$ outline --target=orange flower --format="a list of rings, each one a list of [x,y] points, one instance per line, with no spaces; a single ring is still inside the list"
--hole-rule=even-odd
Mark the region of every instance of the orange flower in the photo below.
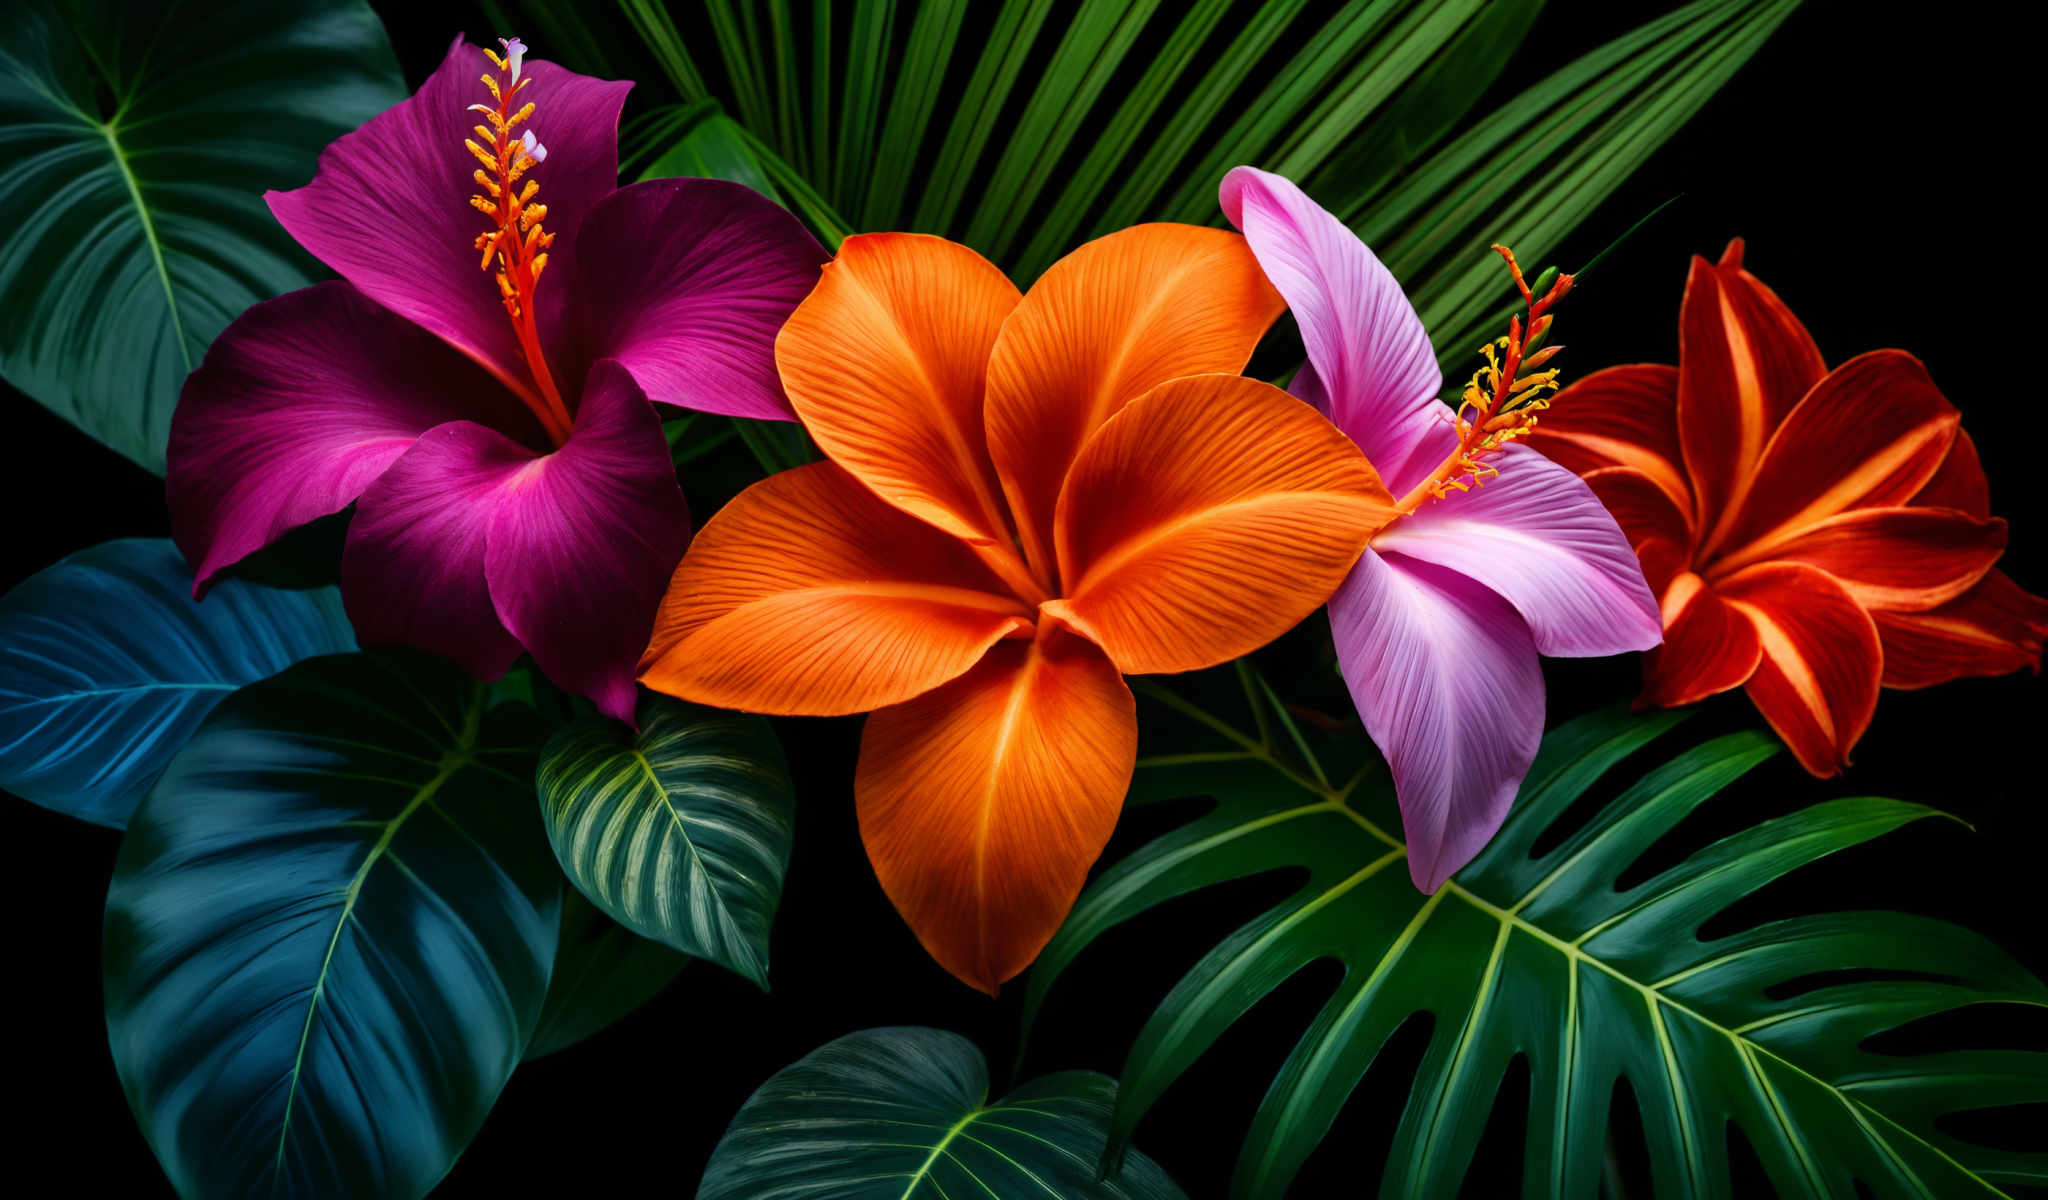
[[[1989,515],[1987,480],[1958,415],[1916,359],[1897,349],[1866,353],[1828,370],[1806,329],[1772,291],[1744,268],[1739,238],[1716,264],[1694,258],[1680,315],[1680,364],[1611,367],[1566,390],[1528,443],[1583,476],[1626,532],[1661,603],[1665,643],[1646,655],[1643,706],[1677,706],[1741,685],[1809,772],[1825,777],[1840,771],[1873,715],[1881,686],[1916,689],[1959,677],[2040,668],[2048,605],[1993,567],[2006,545],[2006,523]]]
[[[962,980],[989,992],[1030,964],[1063,918],[1115,824],[1137,754],[1134,704],[1122,674],[1195,670],[1247,654],[1325,602],[1394,506],[1371,465],[1322,415],[1277,388],[1235,375],[1283,306],[1240,236],[1221,230],[1155,223],[1092,241],[1053,266],[1025,296],[974,251],[933,236],[890,234],[851,237],[777,338],[777,366],[796,413],[831,460],[784,472],[752,486],[708,522],[675,573],[641,669],[649,687],[697,702],[784,716],[870,712],[854,784],[863,840],[884,890],[932,956]]]

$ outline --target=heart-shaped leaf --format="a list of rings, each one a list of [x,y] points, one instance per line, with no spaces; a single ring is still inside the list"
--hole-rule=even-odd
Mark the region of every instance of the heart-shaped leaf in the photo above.
[[[236,689],[310,657],[355,649],[355,640],[335,590],[284,591],[226,579],[198,603],[191,598],[192,578],[181,553],[166,539],[121,539],[83,550],[26,580],[0,599],[0,641],[9,651],[0,661],[0,786],[45,807],[100,824],[121,827],[163,768],[212,709]]]
[[[476,1130],[521,1056],[543,1008],[557,936],[561,883],[524,795],[530,778],[534,731],[516,704],[485,710],[483,688],[433,659],[351,655],[313,659],[228,697],[175,758],[132,818],[107,899],[104,981],[110,1049],[133,1111],[173,1185],[185,1197],[421,1196],[442,1177]]]
[[[719,963],[766,988],[769,935],[793,836],[793,797],[782,752],[765,720],[652,696],[640,705],[641,731],[594,716],[556,733],[544,750],[535,780],[548,833],[564,872],[596,906],[628,929],[694,956]]]
[[[383,27],[362,0],[218,0],[189,4],[133,4],[107,0],[26,0],[0,21],[0,210],[8,214],[0,242],[0,376],[97,439],[161,475],[171,414],[183,380],[221,329],[248,305],[310,283],[316,267],[268,213],[262,193],[305,183],[323,146],[404,97],[402,82]]]
[[[691,960],[663,945],[634,934],[608,919],[572,888],[565,890],[557,952],[543,1013],[523,1056],[530,1061],[573,1045],[635,1011],[668,986]]]
[[[927,1028],[898,1027],[865,1030],[834,1040],[773,1076],[743,1105],[712,1154],[696,1200],[944,1200],[965,1197],[1036,1198],[1040,1200],[1182,1200],[1183,1193],[1152,1160],[1134,1152],[1106,1179],[1097,1174],[1116,1082],[1095,1072],[1075,1071],[1042,1077],[991,1103],[986,1059],[971,1043],[954,1034]]]

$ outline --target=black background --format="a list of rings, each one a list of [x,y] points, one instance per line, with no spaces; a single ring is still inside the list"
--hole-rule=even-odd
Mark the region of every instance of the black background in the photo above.
[[[2040,30],[1939,14],[1984,11],[1973,5],[1901,6],[1811,3],[1554,256],[1576,265],[1669,197],[1682,197],[1608,259],[1559,317],[1568,376],[1620,361],[1676,361],[1676,316],[1689,256],[1746,236],[1749,265],[1805,320],[1830,363],[1876,347],[1902,347],[1922,357],[1975,436],[2013,542],[2002,567],[2034,591],[2048,590],[2048,516],[2039,499],[2041,247],[2038,188],[2022,183],[2040,107],[2028,93]],[[1003,1089],[1017,1043],[1021,985],[992,1001],[954,981],[926,958],[881,895],[858,846],[849,787],[855,721],[812,721],[783,728],[799,777],[799,835],[773,944],[772,996],[712,967],[694,967],[652,1005],[583,1045],[522,1068],[437,1196],[581,1194],[628,1182],[686,1196],[732,1112],[767,1075],[836,1035],[880,1024],[928,1024],[964,1033],[986,1050]],[[1975,827],[1930,822],[1832,859],[1745,902],[1736,917],[1886,905],[1946,918],[1984,932],[2038,972],[2048,972],[2048,937],[2040,922],[2042,684],[2027,674],[1886,695],[1845,779],[1813,782],[1782,756],[1677,831],[1668,853],[1816,799],[1872,792],[1938,805]],[[13,965],[0,995],[12,1041],[11,1175],[34,1195],[45,1171],[74,1189],[142,1196],[168,1193],[125,1105],[104,1045],[98,958],[101,909],[118,835],[6,799],[11,866],[0,874]],[[167,532],[160,483],[8,391],[7,469],[0,476],[7,531],[0,587],[107,537]],[[1159,999],[1207,947],[1279,891],[1268,882],[1192,901],[1104,940],[1069,972],[1034,1038],[1026,1074],[1082,1065],[1115,1074],[1130,1040]],[[1138,1142],[1198,1200],[1221,1196],[1243,1131],[1273,1072],[1336,976],[1311,970],[1284,987],[1180,1082],[1141,1127]],[[1420,1042],[1403,1036],[1382,1058],[1292,1194],[1313,1198],[1371,1194]],[[1665,6],[1554,0],[1483,109]],[[495,32],[466,9],[380,3],[414,86],[458,29],[480,41]],[[1518,1194],[1523,1077],[1510,1077],[1465,1195]],[[1634,662],[1548,662],[1553,720],[1633,694]],[[1985,1010],[1903,1038],[1900,1047],[2048,1046],[2045,1023]],[[2048,1116],[2039,1110],[1977,1128],[2000,1143],[2039,1149]],[[1757,721],[1740,695],[1710,701],[1687,737]],[[1616,1148],[1631,1196],[1650,1194],[1642,1150],[1624,1117]],[[1164,826],[1160,813],[1128,815],[1104,861],[1114,861]],[[1735,1137],[1740,1195],[1769,1194]]]

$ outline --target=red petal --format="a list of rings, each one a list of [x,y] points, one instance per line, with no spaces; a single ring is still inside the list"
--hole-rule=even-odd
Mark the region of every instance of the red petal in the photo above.
[[[1742,572],[1717,586],[1722,597],[1753,621],[1763,654],[1746,688],[1751,699],[1809,772],[1820,777],[1835,775],[1848,763],[1851,749],[1867,727],[1878,697],[1883,655],[1873,620],[1840,583],[1818,569],[1797,563],[1768,563]]]
[[[1819,523],[1773,552],[1773,561],[1801,561],[1831,574],[1866,609],[1922,611],[1941,605],[1970,589],[1998,559],[2007,543],[2004,520],[1980,519],[1952,509],[1915,507],[1859,508]]]
[[[1639,364],[1603,369],[1568,387],[1554,401],[1528,439],[1528,444],[1582,476],[1606,467],[1629,467],[1649,478],[1684,510],[1689,523],[1694,501],[1686,476],[1677,429],[1678,369],[1669,365]]]
[[[1903,505],[1935,476],[1954,440],[1960,416],[1938,390],[1919,361],[1901,350],[1882,350],[1858,356],[1829,373],[1789,415],[1762,454],[1749,492],[1738,507],[1725,515],[1701,549],[1712,556],[1720,546],[1747,562],[1775,556],[1772,547],[1797,535],[1813,524],[1852,508]]]
[[[1917,613],[1878,612],[1873,614],[1884,647],[1884,686],[1905,689],[1920,688],[1966,676],[1994,676],[2022,669],[2040,670],[2044,639],[2048,637],[2048,600],[2023,591],[2002,572],[1993,569],[1965,594],[1934,610]]]
[[[1988,517],[1990,512],[1988,483],[1973,441],[1967,432],[1959,427],[1946,457],[1932,479],[1911,499],[1914,505],[1955,509],[1977,517]]]
[[[855,787],[862,838],[883,888],[929,953],[952,974],[989,994],[1032,962],[1064,918],[1114,828],[1135,763],[1137,732],[1133,697],[1104,653],[1082,638],[1057,630],[1031,642],[999,645],[968,674],[913,701],[874,712],[864,730]]]
[[[1597,469],[1584,475],[1584,479],[1620,527],[1632,547],[1638,547],[1654,538],[1688,550],[1693,541],[1689,513],[1647,474],[1632,467],[1615,466]]]
[[[1663,593],[1664,644],[1647,652],[1644,661],[1645,690],[1637,702],[1637,708],[1683,706],[1748,682],[1757,668],[1762,652],[1756,629],[1750,618],[1725,600],[1690,571],[1678,574]]]
[[[1697,500],[1697,525],[1712,530],[1718,518],[1737,501],[1776,427],[1825,372],[1825,363],[1807,331],[1772,291],[1740,266],[1742,244],[1732,242],[1719,265],[1694,258],[1681,312],[1677,418],[1683,457]]]

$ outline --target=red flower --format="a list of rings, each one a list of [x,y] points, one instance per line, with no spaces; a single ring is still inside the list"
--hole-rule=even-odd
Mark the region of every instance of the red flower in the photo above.
[[[1821,777],[1838,773],[1874,712],[1879,687],[1918,688],[1967,675],[1994,675],[2040,665],[2048,605],[1992,567],[2006,546],[2005,522],[1989,515],[1987,480],[1959,417],[1918,360],[1898,349],[1869,352],[1828,371],[1811,337],[1775,294],[1742,267],[1743,244],[1738,238],[1716,264],[1694,258],[1681,311],[1679,366],[1633,365],[1605,369],[1568,389],[1528,443],[1582,475],[1618,519],[1660,600],[1665,643],[1646,655],[1643,706],[1679,706],[1740,685],[1809,771]]]

